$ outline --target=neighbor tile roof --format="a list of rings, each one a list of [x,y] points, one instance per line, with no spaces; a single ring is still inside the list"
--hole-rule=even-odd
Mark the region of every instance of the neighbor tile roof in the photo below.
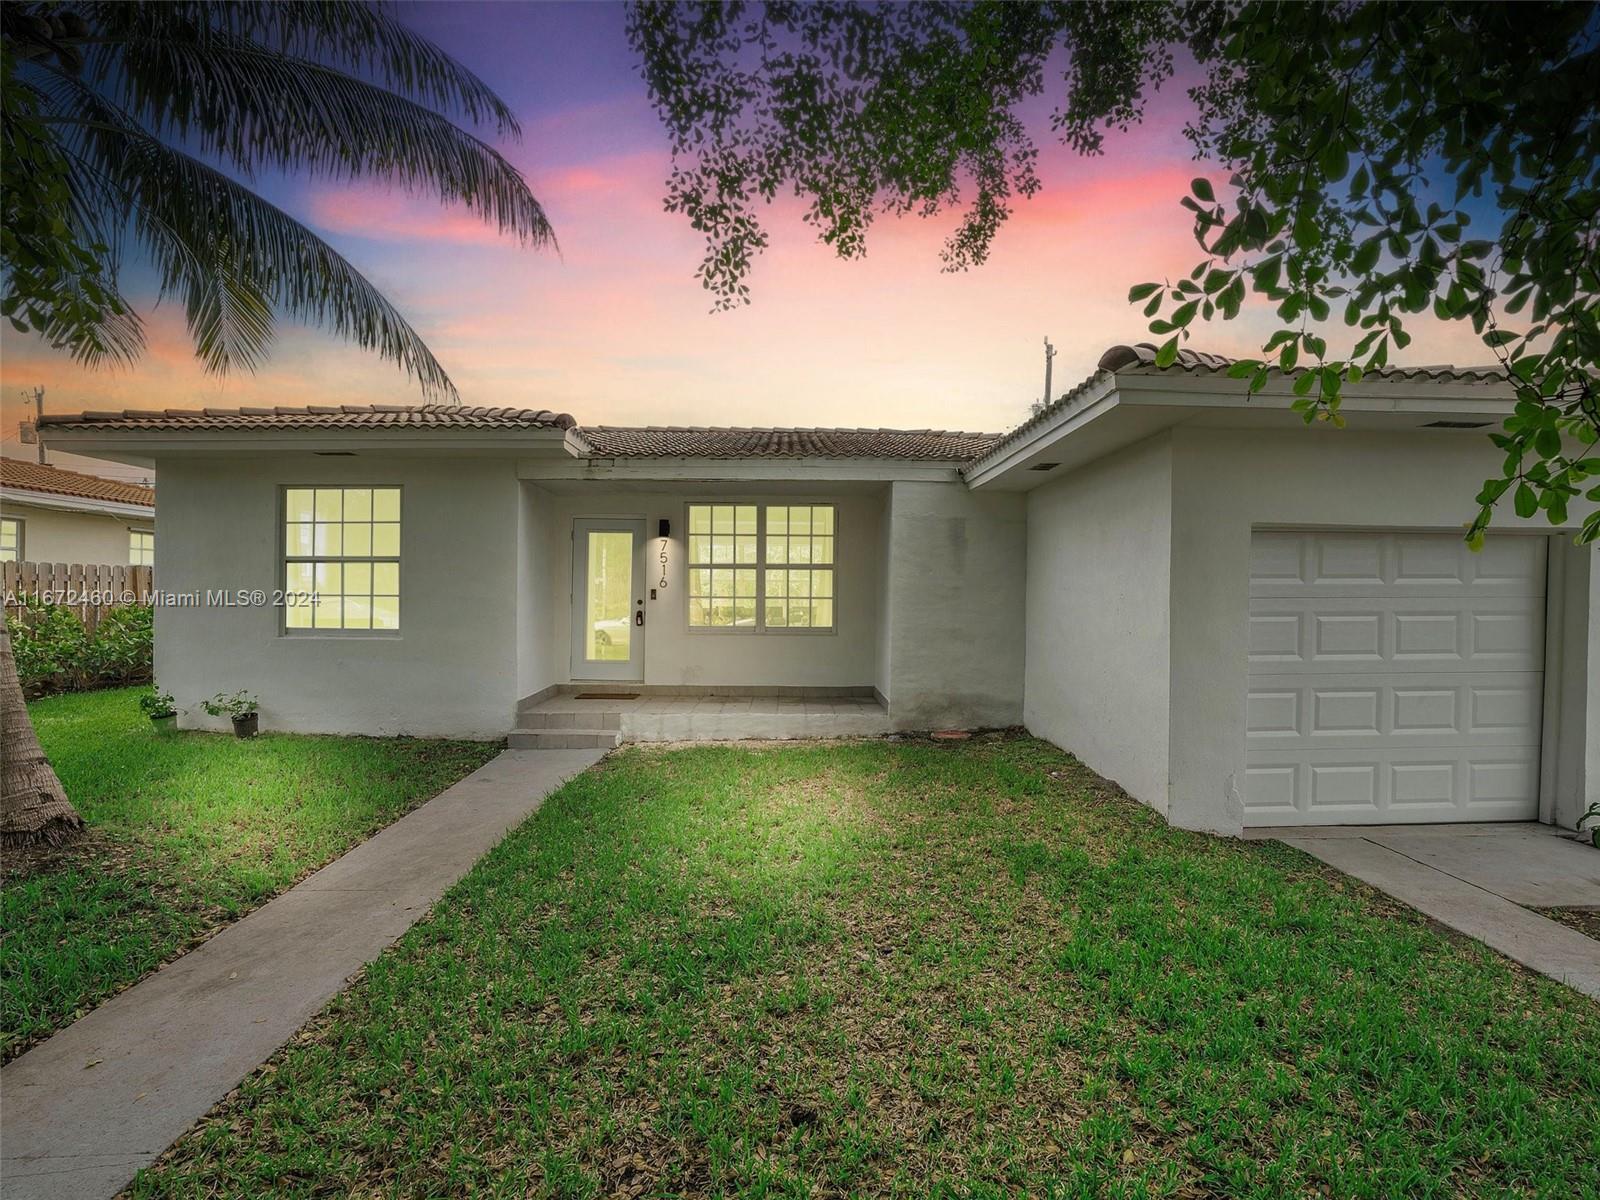
[[[591,446],[594,457],[674,457],[728,459],[757,458],[843,458],[866,457],[899,460],[962,462],[980,457],[999,441],[1000,434],[927,430],[840,428],[582,427],[577,432]]]
[[[995,440],[981,458],[988,458],[1019,440],[1025,434],[1073,405],[1098,383],[1111,380],[1117,372],[1139,369],[1213,375],[1224,373],[1238,360],[1230,357],[1180,348],[1176,362],[1167,368],[1156,368],[1157,345],[1148,342],[1129,345],[1113,345],[1100,357],[1096,372]],[[1450,365],[1412,367],[1390,366],[1366,372],[1366,377],[1413,382],[1500,383],[1505,379],[1498,366],[1460,367]],[[974,462],[963,470],[969,475],[982,464]]]
[[[429,404],[425,405],[356,405],[288,407],[260,407],[148,410],[92,411],[74,414],[48,414],[41,420],[42,427],[87,426],[115,430],[192,431],[264,429],[317,430],[398,428],[421,429],[473,428],[480,429],[572,428],[576,421],[568,414],[533,409]]]
[[[31,492],[66,496],[153,507],[155,502],[154,490],[136,484],[108,479],[18,459],[0,458],[0,486]]]

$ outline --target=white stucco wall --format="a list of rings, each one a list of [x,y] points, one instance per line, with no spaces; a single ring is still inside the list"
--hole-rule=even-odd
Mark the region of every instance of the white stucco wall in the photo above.
[[[1170,789],[1169,820],[1182,826],[1236,834],[1243,825],[1238,783],[1243,779],[1249,551],[1252,527],[1279,525],[1460,531],[1474,512],[1472,500],[1485,478],[1499,473],[1499,455],[1479,434],[1381,434],[1316,427],[1267,432],[1179,427],[1173,431]],[[1542,518],[1520,522],[1506,506],[1497,516],[1494,536],[1550,535]],[[1583,636],[1565,654],[1594,646],[1597,592],[1588,590]],[[1585,716],[1587,746],[1565,741],[1561,753],[1594,763],[1595,719]],[[1591,711],[1600,704],[1600,676],[1590,664],[1581,683]],[[1557,797],[1557,821],[1576,801]],[[1574,528],[1587,510],[1573,511]],[[1595,774],[1583,786],[1593,793]]]
[[[960,483],[896,482],[890,486],[887,595],[889,647],[888,670],[891,721],[900,729],[1000,727],[1021,723],[1022,715],[1026,525],[1026,500],[1018,493],[974,493]]]
[[[885,488],[880,501],[878,561],[880,565],[875,614],[876,637],[874,671],[874,686],[879,699],[887,705],[892,689],[889,666],[891,641],[889,616],[891,608],[890,581],[887,567],[890,557],[890,510],[892,494],[890,489]]]
[[[663,487],[659,490],[619,489],[595,481],[570,490],[545,492],[546,534],[553,539],[546,593],[548,662],[557,682],[570,681],[572,613],[572,527],[578,517],[644,518],[646,522],[645,588],[659,583],[657,520],[670,519],[672,532],[668,549],[667,588],[646,604],[644,683],[657,686],[772,686],[867,687],[875,683],[883,486],[820,485],[806,490],[775,491],[769,485],[751,484],[748,490],[727,485]],[[777,631],[690,631],[685,590],[686,504],[699,500],[746,503],[824,501],[837,505],[835,633]]]
[[[1030,731],[1072,751],[1086,764],[1159,811],[1167,811],[1172,444],[1170,435],[1164,434],[1099,461],[1028,493],[1026,664],[1024,722]]]
[[[1575,769],[1569,772],[1569,792],[1575,799],[1562,799],[1557,808],[1557,820],[1571,826],[1589,804],[1600,800],[1600,553],[1590,549],[1587,595],[1587,685],[1584,731],[1584,771],[1580,775]],[[1576,753],[1569,743],[1565,753],[1575,761]]]
[[[1551,547],[1551,640],[1546,665],[1546,705],[1554,703],[1556,711],[1546,728],[1546,746],[1555,752],[1547,761],[1547,803],[1540,816],[1570,828],[1588,804],[1600,798],[1600,686],[1600,550],[1557,540]]]
[[[281,587],[280,486],[385,484],[402,486],[401,625],[399,635],[280,633],[281,611],[271,607],[157,607],[155,633],[155,676],[184,709],[183,725],[219,726],[198,709],[198,702],[220,691],[250,690],[260,697],[262,727],[267,730],[500,737],[506,732],[517,693],[517,629],[519,485],[512,462],[476,458],[322,458],[298,455],[259,459],[159,460],[161,537],[158,587],[164,592],[215,589],[275,589]]]
[[[516,623],[517,665],[516,696],[520,699],[534,694],[553,684],[567,679],[565,662],[556,658],[551,633],[554,616],[556,562],[562,551],[570,544],[560,539],[551,516],[553,496],[531,483],[519,484],[517,552],[518,556],[518,593]]]
[[[8,498],[0,501],[0,514],[24,520],[24,558],[29,561],[39,562],[126,565],[129,561],[129,532],[134,529],[154,531],[154,517],[112,516],[102,514],[64,511],[16,502]]]

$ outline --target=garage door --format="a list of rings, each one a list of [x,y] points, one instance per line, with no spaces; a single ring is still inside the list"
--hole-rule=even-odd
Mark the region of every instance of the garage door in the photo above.
[[[1503,535],[1474,555],[1456,534],[1258,532],[1253,536],[1250,590],[1245,825],[1400,823],[1534,819],[1537,815],[1544,633],[1545,538]]]

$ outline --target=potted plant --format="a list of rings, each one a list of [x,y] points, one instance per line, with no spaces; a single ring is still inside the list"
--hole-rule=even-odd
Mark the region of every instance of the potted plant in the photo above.
[[[164,733],[172,732],[176,728],[177,712],[173,695],[159,689],[141,696],[139,702],[141,708],[149,718],[157,732]]]
[[[201,705],[212,716],[228,716],[231,720],[236,738],[250,738],[256,736],[258,729],[258,701],[252,694],[242,690],[230,695],[219,693]]]
[[[1579,841],[1583,840],[1584,834],[1584,825],[1591,821],[1595,822],[1594,826],[1588,833],[1588,838],[1596,848],[1600,848],[1600,801],[1591,804],[1578,820],[1576,828],[1579,834]]]

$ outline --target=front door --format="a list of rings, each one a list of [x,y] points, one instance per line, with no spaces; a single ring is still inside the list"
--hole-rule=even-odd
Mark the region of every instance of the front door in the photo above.
[[[642,681],[645,611],[639,558],[645,538],[644,520],[583,518],[574,521],[572,679]]]

